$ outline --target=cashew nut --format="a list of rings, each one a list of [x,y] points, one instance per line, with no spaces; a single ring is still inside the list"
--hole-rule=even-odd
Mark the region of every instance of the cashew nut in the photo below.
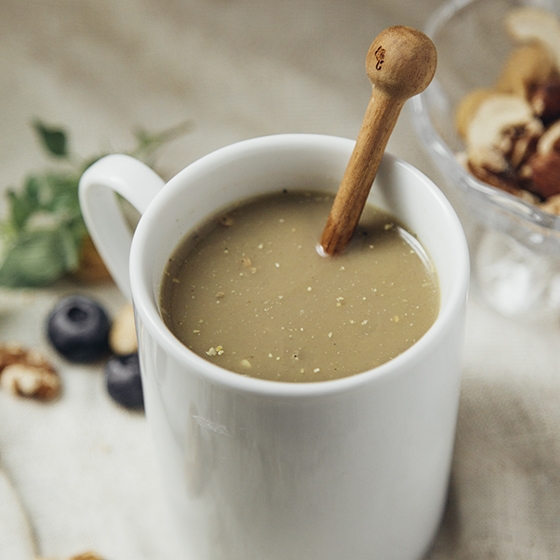
[[[532,91],[537,85],[541,84],[550,79],[556,71],[556,65],[555,60],[549,49],[540,43],[531,43],[523,45],[512,51],[505,63],[501,73],[498,78],[495,85],[495,90],[499,92],[516,94],[528,99]]]

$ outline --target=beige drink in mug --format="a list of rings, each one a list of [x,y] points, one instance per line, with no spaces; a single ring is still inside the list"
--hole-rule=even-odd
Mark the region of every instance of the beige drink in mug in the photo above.
[[[341,378],[373,368],[393,358],[419,340],[433,323],[439,310],[439,290],[437,276],[430,259],[415,236],[391,214],[367,204],[351,244],[344,253],[331,257],[320,255],[316,247],[333,203],[333,194],[300,190],[296,188],[243,202],[223,210],[187,237],[171,257],[162,285],[161,312],[167,326],[188,348],[223,368],[245,375],[277,381],[310,382]]]
[[[198,227],[173,255],[164,276],[161,311],[168,327],[190,350],[229,370],[269,380],[307,382],[334,379],[365,371],[391,359],[416,342],[434,321],[438,307],[437,277],[428,257],[411,232],[394,217],[369,206],[364,213],[365,202],[387,142],[405,99],[427,87],[435,71],[436,52],[430,40],[411,28],[394,27],[380,34],[369,49],[365,68],[375,88],[358,138],[335,200],[318,192],[296,193],[307,185],[290,185],[283,193],[237,204],[235,208],[222,209],[220,215]],[[337,253],[336,257],[322,259],[315,250],[318,241],[323,257]],[[353,236],[352,249],[342,251]]]
[[[247,140],[218,150],[188,166],[166,184],[151,170],[131,157],[115,155],[99,160],[83,175],[79,190],[84,219],[100,252],[124,295],[134,302],[146,413],[168,501],[187,560],[310,560],[371,559],[418,560],[426,553],[440,522],[447,491],[459,397],[462,345],[469,272],[468,252],[463,230],[449,202],[432,182],[413,167],[387,154],[383,157],[372,189],[362,198],[392,217],[381,219],[383,232],[401,232],[419,262],[426,251],[433,293],[437,282],[439,304],[432,323],[416,342],[382,364],[341,378],[315,382],[272,381],[233,372],[208,359],[212,347],[218,359],[235,349],[218,341],[205,342],[199,355],[180,341],[161,317],[167,315],[165,285],[177,278],[168,267],[182,244],[212,218],[225,212],[244,201],[301,190],[319,199],[342,192],[339,186],[359,144],[332,136],[287,134]],[[344,247],[356,224],[346,227],[346,205],[339,220],[334,202],[320,244],[329,257],[316,255],[316,226],[308,250],[328,266],[336,266],[354,247]],[[128,199],[142,215],[132,238],[119,207],[115,192]],[[380,73],[392,59],[403,56],[384,41],[375,49]],[[208,321],[213,306],[225,304],[226,289],[216,288],[225,295],[210,292],[210,310],[196,320]],[[241,265],[241,273],[258,274],[259,259],[251,254]],[[265,349],[267,360],[288,359],[280,347]],[[303,298],[320,288],[305,278]],[[393,323],[401,325],[410,309],[393,314]],[[281,260],[273,258],[275,272],[284,273]],[[363,251],[375,258],[376,242]],[[322,298],[331,303],[339,297],[334,294]],[[335,326],[317,336],[337,332]],[[207,273],[199,279],[207,286]]]

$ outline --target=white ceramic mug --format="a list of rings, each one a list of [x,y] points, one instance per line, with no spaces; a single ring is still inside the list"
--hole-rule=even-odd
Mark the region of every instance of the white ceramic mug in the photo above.
[[[369,197],[372,202],[393,212],[415,231],[434,262],[440,280],[441,310],[433,326],[415,345],[391,361],[365,373],[333,381],[294,384],[254,379],[223,370],[189,351],[166,329],[158,309],[160,284],[168,258],[180,240],[207,217],[236,201],[262,193],[294,187],[336,191],[355,143],[347,139],[316,135],[278,135],[244,141],[218,150],[188,166],[165,185],[151,169],[125,155],[106,156],[86,171],[80,183],[81,208],[91,235],[123,293],[134,300],[146,411],[164,481],[188,560],[417,560],[425,553],[437,529],[445,502],[454,438],[460,383],[460,366],[469,270],[467,247],[462,228],[450,204],[431,181],[414,168],[386,153]],[[132,240],[116,200],[115,191],[133,204],[142,215]]]

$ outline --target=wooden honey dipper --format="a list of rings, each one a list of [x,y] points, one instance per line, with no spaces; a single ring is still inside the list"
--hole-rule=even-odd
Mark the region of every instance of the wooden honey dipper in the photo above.
[[[395,26],[386,29],[379,34],[371,45],[366,58],[366,72],[372,84],[372,93],[356,143],[340,185],[320,241],[320,249],[329,256],[342,251],[351,239],[360,218],[388,141],[403,106],[407,99],[423,91],[431,81],[436,70],[437,56],[435,46],[427,36],[418,30],[403,26]]]

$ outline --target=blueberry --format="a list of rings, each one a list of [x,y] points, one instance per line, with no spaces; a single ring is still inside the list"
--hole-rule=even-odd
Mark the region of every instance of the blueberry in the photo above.
[[[105,380],[108,393],[119,404],[129,409],[143,409],[144,405],[142,383],[140,373],[140,367],[138,353],[135,353],[124,356],[115,356],[109,359],[105,366]]]
[[[110,320],[106,311],[98,302],[86,296],[76,295],[61,299],[48,316],[47,323],[47,336],[54,347],[59,353],[70,361],[83,363],[94,362],[108,353],[108,336],[110,328]]]

